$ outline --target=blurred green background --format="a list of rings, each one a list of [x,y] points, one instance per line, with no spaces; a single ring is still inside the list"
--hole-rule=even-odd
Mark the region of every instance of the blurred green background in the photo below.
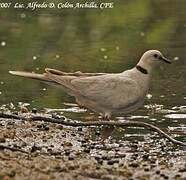
[[[30,103],[31,107],[35,107],[41,109],[46,107],[53,108],[62,108],[61,102],[75,102],[74,98],[69,96],[60,90],[54,88],[37,81],[12,76],[7,72],[10,70],[19,70],[42,73],[45,67],[55,68],[63,71],[70,72],[78,71],[87,72],[120,72],[133,67],[145,51],[151,49],[158,49],[168,58],[173,60],[172,65],[164,64],[154,73],[150,92],[153,96],[149,103],[163,104],[166,107],[180,106],[185,104],[186,90],[186,10],[186,5],[185,0],[158,0],[132,0],[103,1],[106,2],[114,2],[114,8],[110,9],[38,9],[33,11],[28,9],[17,9],[13,8],[7,9],[0,9],[0,70],[1,74],[0,79],[0,104],[24,102]],[[52,0],[56,3],[66,1],[58,1]],[[26,1],[15,1],[20,2],[28,3]],[[70,2],[78,2],[76,1],[67,1]]]

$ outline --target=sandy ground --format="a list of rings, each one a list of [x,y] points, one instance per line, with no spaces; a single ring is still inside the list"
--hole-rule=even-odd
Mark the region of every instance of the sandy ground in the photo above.
[[[0,118],[0,145],[4,145],[18,149],[24,150],[26,153],[0,148],[0,179],[5,180],[11,179],[22,180],[26,180],[69,179],[75,179],[79,180],[84,179],[103,179],[107,180],[116,179],[125,179],[130,180],[134,179],[145,180],[151,179],[155,180],[168,179],[186,180],[186,150],[182,147],[176,146],[152,132],[149,137],[142,141],[137,141],[134,137],[118,139],[113,136],[107,139],[103,140],[100,134],[101,128],[95,127],[68,127],[60,125],[43,122],[35,122],[28,120],[22,120],[8,119]]]

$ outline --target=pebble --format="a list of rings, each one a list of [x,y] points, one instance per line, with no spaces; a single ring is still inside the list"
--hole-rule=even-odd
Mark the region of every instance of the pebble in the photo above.
[[[142,159],[143,158],[145,160],[146,160],[150,157],[148,156],[150,155],[147,154],[143,155]]]
[[[61,153],[60,151],[55,151],[57,152],[52,152],[49,154],[53,155],[57,156],[62,154]]]
[[[29,110],[25,107],[21,107],[20,112],[23,113],[27,113],[28,111]]]
[[[81,143],[83,143],[83,144],[87,142],[86,140],[82,140]]]
[[[78,131],[82,131],[83,130],[81,126],[80,128],[79,126]]]
[[[35,127],[40,128],[42,128],[42,126],[43,125],[39,124]]]
[[[103,160],[101,159],[100,158],[97,162],[101,165],[103,164]]]
[[[183,168],[178,171],[180,172],[186,172],[186,168]]]
[[[179,174],[175,175],[175,179],[182,177],[180,176],[182,175]]]
[[[50,129],[49,126],[44,126],[44,130],[48,131]]]
[[[89,153],[90,153],[90,149],[84,149],[84,152]]]
[[[67,159],[71,160],[74,160],[74,157],[71,156]]]
[[[71,155],[70,154],[70,151],[66,151],[65,154],[67,156]]]
[[[58,129],[62,130],[63,128],[63,126],[58,124],[56,127]]]
[[[95,145],[90,145],[90,149],[94,149],[95,147]]]
[[[102,134],[99,132],[95,132],[96,137],[97,136],[100,136]]]
[[[106,163],[109,165],[113,165],[115,163],[119,163],[119,160],[110,160]]]
[[[41,150],[41,148],[34,145],[33,147],[32,145],[31,152],[34,152],[38,150]]]
[[[112,158],[107,156],[102,156],[102,159],[105,160],[110,160]]]
[[[31,112],[35,114],[37,113],[37,109],[35,108],[33,108]]]
[[[138,164],[136,163],[132,163],[128,165],[130,166],[129,167],[137,168],[138,166]]]
[[[151,170],[148,168],[144,168],[144,172],[145,171],[147,172]]]
[[[5,143],[6,141],[6,140],[4,137],[0,137],[0,143]]]

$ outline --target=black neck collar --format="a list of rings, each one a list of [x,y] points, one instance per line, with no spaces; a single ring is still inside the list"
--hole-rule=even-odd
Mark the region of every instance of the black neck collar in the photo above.
[[[136,65],[136,69],[142,73],[144,74],[148,74],[148,71],[139,65]]]

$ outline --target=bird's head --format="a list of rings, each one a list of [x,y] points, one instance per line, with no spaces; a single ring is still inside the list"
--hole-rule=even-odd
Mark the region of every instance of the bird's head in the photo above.
[[[141,58],[137,65],[138,65],[145,69],[149,72],[151,72],[151,71],[162,63],[166,63],[171,64],[170,60],[166,59],[162,54],[160,51],[156,50],[149,50],[145,52]]]

